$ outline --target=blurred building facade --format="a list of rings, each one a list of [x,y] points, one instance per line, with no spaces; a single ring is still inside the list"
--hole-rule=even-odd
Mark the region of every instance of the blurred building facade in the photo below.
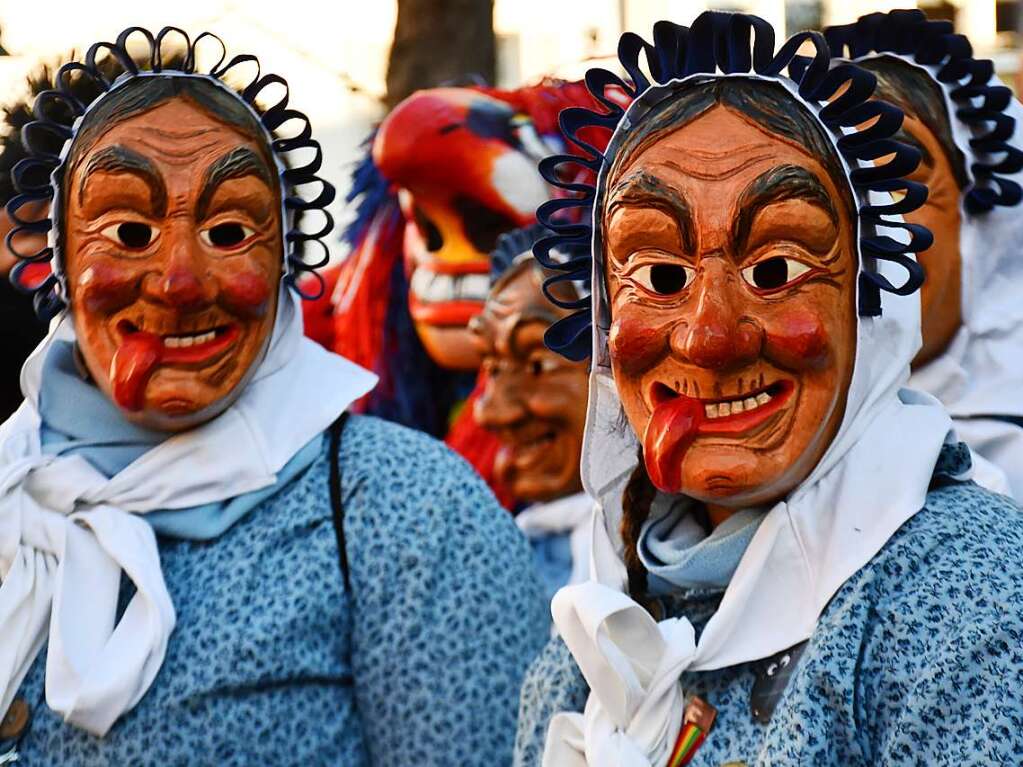
[[[626,0],[561,0],[546,4],[539,13],[535,3],[518,0],[496,0],[495,27],[498,37],[498,79],[509,85],[553,72],[567,76],[579,75],[586,67],[578,62],[612,57],[619,33],[626,28],[647,36],[654,22],[663,18],[686,24],[705,9],[745,11],[759,15],[787,34],[824,25],[850,22],[869,12],[918,7],[933,17],[951,20],[958,32],[968,35],[978,53],[993,59],[1000,74],[1009,81],[1019,69],[1020,30],[1023,26],[1022,0],[818,0]]]
[[[176,0],[172,7],[135,0],[111,0],[89,4],[73,0],[54,0],[46,5],[0,1],[2,44],[9,55],[0,55],[0,103],[10,103],[23,96],[25,74],[41,61],[62,59],[72,48],[80,52],[96,40],[111,39],[122,29],[134,24],[157,28],[170,23],[191,31],[209,30],[221,35],[232,52],[257,52],[265,69],[286,75],[291,87],[291,103],[311,117],[325,153],[324,173],[343,195],[348,186],[351,163],[360,155],[360,142],[383,113],[387,59],[396,19],[396,0],[333,0],[290,0],[285,11],[276,0]],[[969,36],[978,52],[995,60],[999,71],[1008,81],[1019,71],[1020,0],[754,0],[494,0],[494,26],[497,39],[497,84],[511,88],[547,75],[577,78],[596,62],[611,63],[620,33],[627,28],[648,37],[654,22],[663,18],[687,24],[706,8],[754,12],[788,34],[823,24],[847,22],[866,12],[918,6],[933,16],[954,20],[957,29]],[[346,213],[340,196],[331,211],[344,221]]]

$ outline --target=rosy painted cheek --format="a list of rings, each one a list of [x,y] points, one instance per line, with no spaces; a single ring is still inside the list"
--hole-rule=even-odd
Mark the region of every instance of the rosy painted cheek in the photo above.
[[[221,289],[221,300],[229,308],[240,316],[253,317],[261,317],[266,313],[271,292],[271,287],[267,277],[256,271],[246,270],[232,273],[229,277],[220,279]]]
[[[642,317],[623,313],[613,321],[609,333],[608,342],[611,353],[621,370],[629,374],[637,374],[646,371],[666,356],[669,348],[667,328],[654,325]]]
[[[79,299],[86,310],[93,313],[111,313],[134,302],[139,296],[140,273],[135,270],[103,263],[95,263],[84,269],[79,276],[77,282]]]
[[[790,311],[766,324],[765,356],[780,367],[792,370],[819,369],[827,365],[830,355],[830,336],[820,316],[811,310]]]

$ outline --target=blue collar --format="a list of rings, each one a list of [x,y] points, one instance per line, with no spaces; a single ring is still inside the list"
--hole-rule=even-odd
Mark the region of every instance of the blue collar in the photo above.
[[[130,424],[102,391],[82,376],[75,362],[73,344],[59,340],[52,345],[44,362],[39,407],[42,420],[41,435],[42,448],[45,453],[61,456],[80,455],[105,476],[112,477],[171,435]],[[271,496],[306,469],[323,451],[323,437],[320,433],[308,443],[278,472],[276,484],[219,502],[191,508],[152,512],[143,516],[160,535],[193,540],[210,540],[218,537],[258,504]]]

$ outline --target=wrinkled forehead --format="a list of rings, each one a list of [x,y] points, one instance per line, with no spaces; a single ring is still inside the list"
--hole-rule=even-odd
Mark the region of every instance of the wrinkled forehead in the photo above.
[[[780,149],[789,148],[787,143],[731,110],[721,105],[717,105],[700,115],[676,127],[668,126],[653,135],[639,147],[630,152],[622,152],[621,161],[616,162],[608,180],[613,184],[623,175],[640,163],[659,162],[689,175],[697,175],[712,178],[733,174],[754,163],[768,160]]]
[[[231,164],[234,178],[245,174],[257,176],[268,186],[268,192],[280,192],[273,180],[277,170],[261,142],[216,116],[187,97],[178,96],[117,122],[74,154],[68,191],[81,190],[90,179],[102,174],[131,173],[141,176],[155,173],[165,178],[182,177],[192,180],[193,192],[199,193],[199,181],[216,164]]]
[[[608,179],[609,188],[604,198],[605,209],[624,201],[650,199],[682,205],[703,203],[708,208],[721,209],[729,207],[735,196],[750,190],[781,168],[798,169],[808,183],[819,185],[829,196],[838,197],[838,192],[824,167],[802,147],[785,137],[772,133],[749,118],[724,105],[717,105],[678,128],[663,130],[615,165]],[[785,192],[780,188],[776,196],[782,198]]]
[[[735,172],[750,164],[784,154],[789,162],[811,165],[833,175],[833,185],[841,186],[844,195],[849,196],[847,171],[829,132],[788,82],[750,75],[695,75],[650,88],[634,101],[616,127],[599,172],[596,197],[598,203],[604,200],[609,189],[652,145],[660,145],[662,156],[667,145],[674,144],[674,156],[669,160],[689,175],[718,176]],[[678,140],[678,131],[685,131],[684,141]]]
[[[548,301],[542,290],[542,275],[529,259],[516,264],[498,280],[490,292],[483,311],[473,323],[473,328],[478,335],[492,342],[506,341],[524,325],[532,323],[539,323],[546,327],[565,316],[565,312],[559,309]]]

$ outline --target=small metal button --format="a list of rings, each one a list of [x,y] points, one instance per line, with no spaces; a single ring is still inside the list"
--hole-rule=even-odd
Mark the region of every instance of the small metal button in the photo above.
[[[15,740],[21,737],[28,727],[30,720],[30,707],[23,698],[16,698],[11,704],[0,725],[0,740]]]

